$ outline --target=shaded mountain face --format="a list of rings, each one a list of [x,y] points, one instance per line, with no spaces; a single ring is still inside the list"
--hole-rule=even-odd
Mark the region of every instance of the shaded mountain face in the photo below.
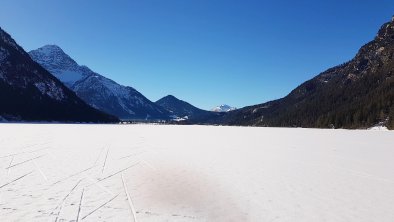
[[[204,110],[198,108],[171,95],[168,95],[156,101],[156,105],[157,104],[164,108],[169,112],[170,112],[173,118],[174,118],[178,117],[186,120],[188,120],[183,122],[191,124],[201,123],[205,123],[207,119],[216,118],[222,115],[220,114],[222,113],[217,113]]]
[[[382,26],[374,40],[363,46],[352,60],[343,64],[327,70],[310,80],[302,84],[285,97],[281,99],[268,102],[263,104],[247,107],[230,113],[218,122],[233,125],[278,126],[287,127],[291,126],[302,127],[366,128],[378,123],[384,124],[390,128],[394,129],[394,19]]]
[[[162,107],[171,113],[171,115],[179,117],[183,117],[187,116],[188,118],[192,118],[197,116],[204,115],[208,114],[209,112],[198,108],[171,95],[169,95],[162,98],[155,102],[158,105]]]
[[[83,100],[90,105],[102,111],[116,116],[123,120],[152,119],[168,119],[170,114],[164,109],[149,100],[135,89],[131,87],[121,85],[99,74],[94,72],[87,67],[79,65],[59,47],[54,45],[48,45],[41,48],[29,52],[31,58],[40,64],[72,90]]]
[[[22,121],[56,121],[101,122],[112,122],[117,121],[117,118],[106,114],[91,107],[84,102],[45,69],[31,59],[29,55],[4,31],[0,27],[0,118],[1,120]]]

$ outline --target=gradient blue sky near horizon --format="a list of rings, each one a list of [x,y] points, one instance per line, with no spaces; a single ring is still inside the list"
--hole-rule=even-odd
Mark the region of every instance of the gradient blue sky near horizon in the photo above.
[[[295,87],[328,68],[350,60],[362,45],[373,39],[381,25],[390,20],[394,12],[394,2],[390,0],[348,0],[304,1],[280,0],[276,1],[238,0],[117,0],[113,1],[75,0],[62,1],[44,0],[3,0],[0,9],[0,26],[5,30],[27,51],[49,44],[56,44],[80,64],[88,66],[93,70],[122,84],[134,87],[152,101],[171,94],[200,108],[209,109],[223,103],[238,107],[256,104],[285,96]]]

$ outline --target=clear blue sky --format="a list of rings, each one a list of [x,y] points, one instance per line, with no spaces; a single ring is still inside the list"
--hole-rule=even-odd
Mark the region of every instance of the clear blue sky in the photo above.
[[[265,1],[237,0],[131,0],[125,1],[69,0],[65,1],[43,0],[3,0],[0,5],[0,26],[12,35],[17,42],[28,51],[49,44],[57,44],[80,64],[86,65],[93,70],[122,84],[134,87],[150,99],[154,101],[168,94],[172,94],[201,108],[208,109],[224,103],[238,107],[255,104],[282,97],[289,93],[293,88],[328,68],[351,59],[361,46],[374,38],[380,26],[394,15],[394,2],[390,0],[334,0],[318,1],[286,0]]]

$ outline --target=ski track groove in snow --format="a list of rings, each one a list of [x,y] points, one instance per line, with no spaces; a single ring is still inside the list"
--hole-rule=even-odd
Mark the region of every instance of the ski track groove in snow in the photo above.
[[[41,155],[21,162],[11,165],[5,169],[7,169],[7,170],[14,167],[24,164],[28,162],[33,161],[42,157],[46,155]]]
[[[125,182],[124,180],[123,173],[121,173],[121,177],[124,190],[127,197],[127,199],[133,219],[134,222],[138,222],[137,221],[136,217],[137,218],[135,209],[134,204],[133,204],[129,193]]]
[[[81,195],[80,201],[79,204],[78,211],[76,219],[76,222],[78,222],[80,217],[80,215],[82,204],[84,192],[85,189],[83,189]]]
[[[394,160],[394,132],[388,131],[297,129],[194,126],[120,125],[6,124],[0,124],[0,162],[0,221],[128,221],[151,222],[172,221],[176,222],[197,221],[234,222],[289,221],[367,222],[371,221],[394,222]]]
[[[140,163],[137,163],[133,164],[125,168],[111,174],[108,174],[110,175],[104,177],[97,180],[97,182],[100,182],[108,179],[125,171],[128,170],[128,169],[138,165]]]
[[[30,172],[25,174],[15,179],[11,180],[11,181],[4,184],[0,186],[0,189],[13,183],[31,174],[32,173],[34,172],[32,171]]]
[[[107,150],[104,162],[102,168],[102,173],[104,173],[105,168],[106,164],[109,151],[109,148],[107,148]]]
[[[82,216],[82,220],[83,220],[87,217],[94,213],[109,203],[119,196],[119,194],[116,195],[109,200],[104,203],[89,213],[83,217]]]
[[[10,162],[7,168],[7,177],[10,173],[11,165],[12,165],[15,155],[12,155]]]
[[[12,157],[10,156],[16,156],[18,155],[32,153],[47,149],[49,148],[40,148],[38,149],[27,151],[22,151],[17,153],[7,154],[9,155],[0,156],[0,160],[2,158]],[[28,148],[39,145],[37,144],[33,144],[35,145],[30,145],[22,147],[23,148]],[[46,142],[45,144],[47,144]]]
[[[63,207],[66,200],[71,194],[75,189],[82,181],[84,179],[82,179],[77,182],[77,183],[62,200],[61,203],[53,210],[59,209],[57,214],[56,215],[55,222],[57,222],[61,213]]]

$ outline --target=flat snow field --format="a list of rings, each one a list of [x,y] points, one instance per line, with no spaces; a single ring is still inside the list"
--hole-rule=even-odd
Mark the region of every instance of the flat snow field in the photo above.
[[[156,221],[195,221],[232,222],[255,221],[260,222],[283,221],[322,222],[326,221],[341,222],[394,222],[394,131],[335,130],[193,126],[135,125],[75,125],[41,124],[0,124],[0,221],[135,221],[147,222]]]

